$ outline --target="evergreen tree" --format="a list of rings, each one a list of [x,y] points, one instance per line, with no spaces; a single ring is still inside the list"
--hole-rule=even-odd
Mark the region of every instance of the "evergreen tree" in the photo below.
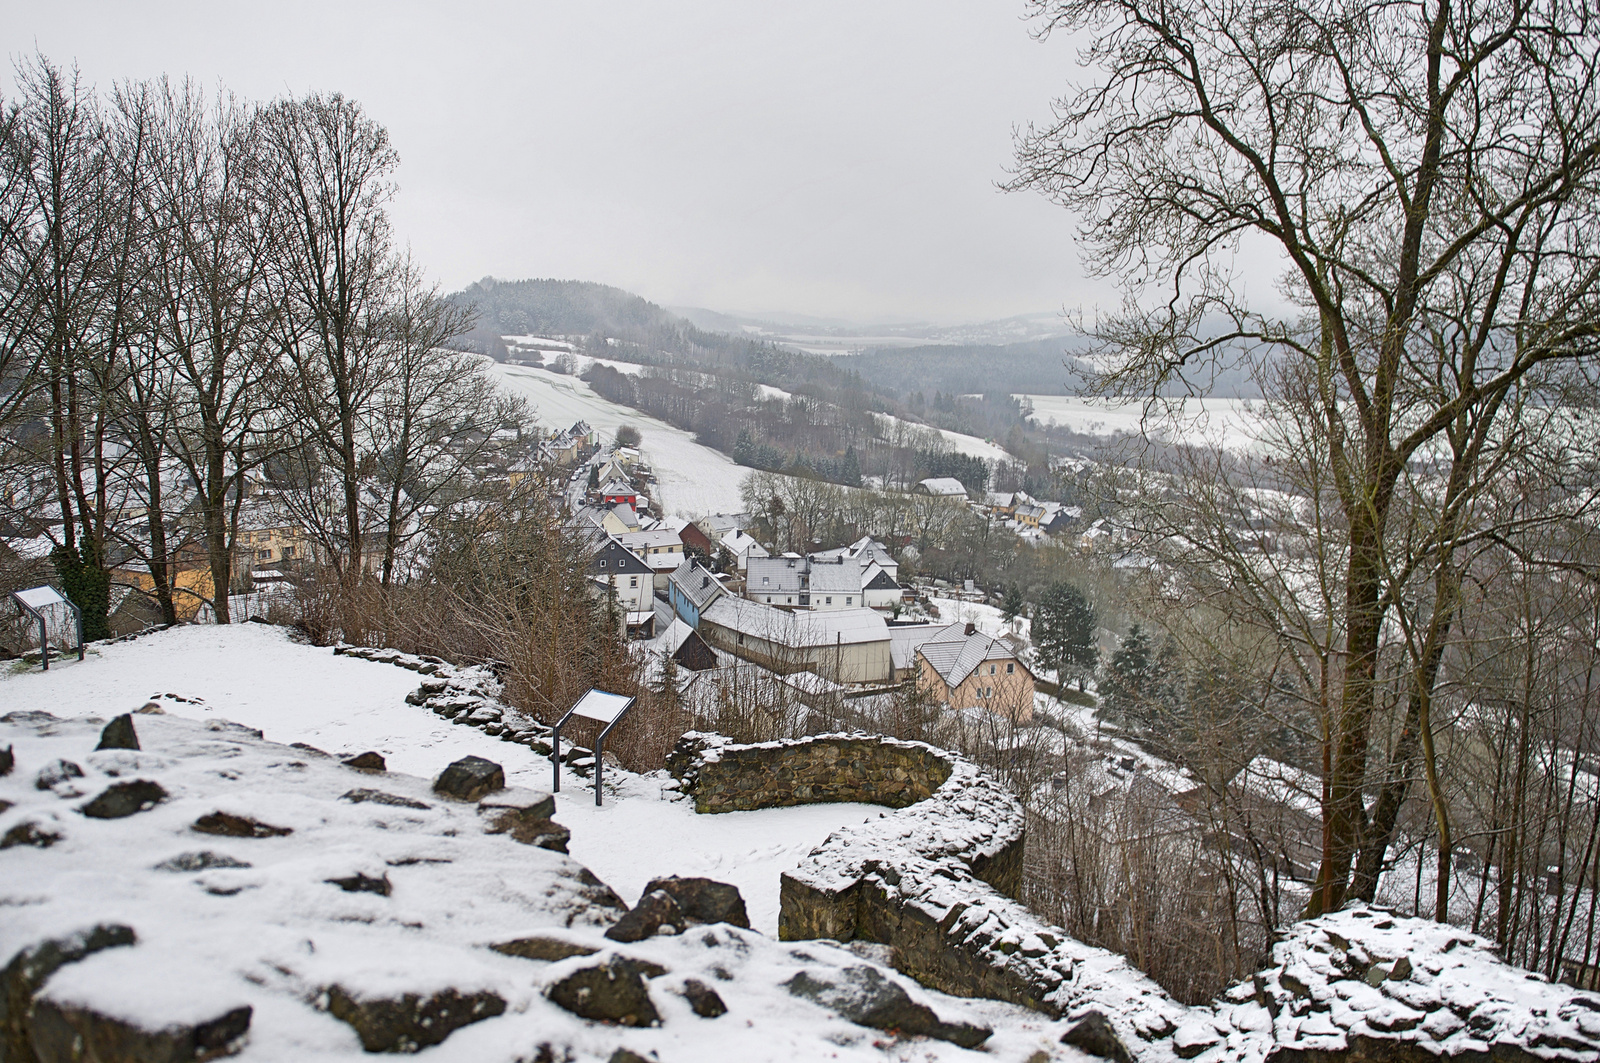
[[[1081,692],[1086,680],[1093,676],[1098,664],[1096,637],[1098,617],[1082,592],[1069,583],[1059,582],[1048,587],[1035,609],[1032,624],[1032,638],[1041,665],[1056,672],[1061,682],[1076,680]]]
[[[65,596],[77,606],[82,614],[83,638],[86,642],[109,638],[111,633],[108,625],[110,573],[92,537],[84,534],[77,549],[69,545],[56,546],[50,555]]]
[[[1025,601],[1020,585],[1012,583],[1006,588],[1002,602],[1002,614],[1004,619],[1009,622],[1020,615],[1025,607]]]

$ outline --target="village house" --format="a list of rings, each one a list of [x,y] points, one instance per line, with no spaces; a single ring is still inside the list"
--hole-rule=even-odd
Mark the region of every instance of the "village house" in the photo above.
[[[750,557],[765,558],[770,554],[764,547],[745,531],[735,528],[723,535],[719,541],[720,547],[732,557],[738,571],[742,574],[747,572],[747,564]]]
[[[653,625],[653,572],[641,558],[613,539],[608,538],[599,544],[587,570],[590,579],[597,586],[614,595],[628,632],[636,636],[648,637]]]
[[[662,527],[623,533],[615,537],[619,543],[645,561],[652,571],[654,579],[654,591],[667,592],[671,574],[684,560],[683,542],[677,532]]]
[[[889,629],[882,617],[871,610],[860,608],[818,613],[794,613],[730,595],[719,595],[702,610],[698,631],[709,645],[784,675],[806,670],[839,684],[887,683],[893,676]]]
[[[671,575],[668,582],[668,592],[669,600],[676,615],[691,627],[698,628],[703,610],[726,591],[722,584],[711,571],[692,559],[685,559]]]
[[[686,553],[690,550],[697,550],[706,557],[710,557],[712,553],[712,541],[700,527],[692,521],[684,521],[677,531]]]
[[[946,626],[921,643],[916,650],[919,672],[917,681],[920,687],[955,711],[982,708],[1022,723],[1031,722],[1036,679],[1010,644],[977,631],[975,625],[958,623]]]
[[[964,485],[957,479],[949,477],[934,477],[921,480],[913,488],[912,492],[942,497],[965,498],[967,493]]]
[[[786,609],[825,611],[864,608],[889,609],[901,599],[901,588],[888,572],[871,560],[864,567],[861,558],[841,556],[836,553],[834,557],[785,555],[778,557],[750,557],[747,566],[744,596],[751,601]]]

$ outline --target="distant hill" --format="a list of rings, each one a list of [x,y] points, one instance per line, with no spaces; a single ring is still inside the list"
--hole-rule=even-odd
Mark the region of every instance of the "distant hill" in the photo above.
[[[649,345],[694,329],[689,323],[657,305],[621,289],[589,281],[542,279],[503,281],[488,276],[449,297],[459,304],[476,306],[479,315],[474,337],[515,335],[584,336],[596,333]]]
[[[902,398],[919,391],[929,398],[936,392],[951,394],[1076,394],[1078,382],[1068,367],[1070,339],[1055,338],[1003,345],[938,345],[872,350],[856,355],[833,356],[835,364],[859,373],[862,379]]]

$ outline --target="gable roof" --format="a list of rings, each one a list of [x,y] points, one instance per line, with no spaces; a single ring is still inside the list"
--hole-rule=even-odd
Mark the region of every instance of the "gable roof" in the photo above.
[[[883,590],[898,589],[900,585],[883,569],[877,567],[875,575],[864,585],[862,589]]]
[[[1017,660],[1017,655],[1013,648],[1000,640],[975,631],[972,635],[965,634],[965,624],[957,623],[943,628],[918,647],[917,653],[926,659],[950,689],[956,688],[982,663],[993,660]],[[1026,666],[1017,661],[1018,665],[1027,671]]]
[[[702,609],[724,592],[724,588],[711,572],[690,557],[678,565],[669,578],[672,585],[676,587],[683,596],[698,609]]]
[[[821,612],[791,612],[733,596],[724,596],[712,603],[702,614],[703,620],[736,632],[795,649],[881,642],[889,642],[889,626],[879,614],[870,609],[860,608]]]
[[[931,477],[920,480],[917,486],[923,488],[928,494],[943,496],[966,496],[966,487],[958,480],[951,477]]]

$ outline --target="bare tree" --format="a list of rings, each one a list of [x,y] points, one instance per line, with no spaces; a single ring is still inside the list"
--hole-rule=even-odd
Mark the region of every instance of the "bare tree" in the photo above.
[[[259,194],[277,204],[279,239],[268,277],[275,305],[273,335],[287,367],[302,440],[299,458],[305,504],[296,512],[329,547],[329,561],[348,584],[359,579],[366,564],[362,490],[373,456],[369,446],[377,419],[383,417],[383,389],[392,351],[386,329],[395,280],[386,205],[393,193],[391,175],[399,161],[385,130],[343,95],[310,95],[303,99],[279,101],[266,108],[258,120],[263,152]]]
[[[1305,365],[1316,390],[1321,439],[1344,525],[1338,701],[1329,707],[1323,856],[1311,913],[1342,904],[1361,840],[1381,636],[1388,615],[1384,553],[1398,482],[1409,464],[1454,426],[1460,428],[1469,477],[1481,472],[1482,449],[1519,396],[1540,393],[1594,350],[1600,280],[1594,175],[1600,167],[1600,113],[1591,20],[1584,4],[1371,3],[1351,0],[1258,7],[1176,7],[1139,0],[1037,0],[1044,30],[1094,30],[1086,58],[1104,71],[1100,82],[1058,107],[1056,121],[1023,136],[1014,188],[1036,188],[1085,216],[1084,237],[1097,267],[1128,285],[1128,310],[1095,329],[1107,352],[1120,357],[1105,385],[1155,391],[1213,365],[1240,344]],[[1252,305],[1229,268],[1230,254],[1245,237],[1272,247],[1287,263],[1286,289],[1304,312],[1287,316]],[[1147,310],[1137,301],[1164,285],[1167,294]]]

